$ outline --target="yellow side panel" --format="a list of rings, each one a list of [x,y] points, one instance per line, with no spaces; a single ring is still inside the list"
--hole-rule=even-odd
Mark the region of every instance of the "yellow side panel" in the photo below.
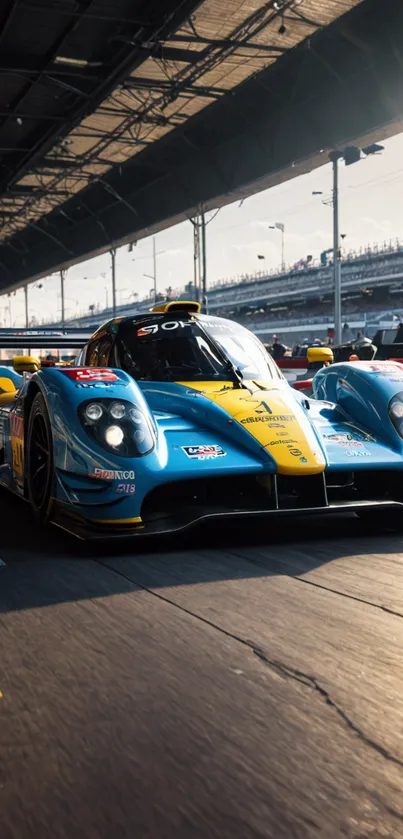
[[[12,380],[7,377],[4,376],[0,377],[0,393],[15,393],[16,389],[14,384]]]
[[[248,381],[248,388],[234,388],[227,382],[213,382],[197,383],[179,382],[187,387],[197,390],[227,411],[230,417],[241,425],[269,452],[276,462],[280,474],[291,475],[316,474],[325,470],[325,459],[310,423],[302,408],[298,403],[287,383],[278,381],[256,384]]]
[[[17,391],[13,391],[0,393],[0,406],[6,406],[10,405],[14,403]]]

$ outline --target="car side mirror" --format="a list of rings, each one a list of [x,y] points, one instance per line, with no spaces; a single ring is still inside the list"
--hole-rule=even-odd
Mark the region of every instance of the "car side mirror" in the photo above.
[[[333,353],[330,347],[310,347],[307,351],[307,356],[308,364],[316,364],[321,363],[325,365],[332,363],[334,359]]]
[[[30,356],[15,356],[13,359],[13,365],[14,369],[17,373],[21,373],[25,372],[34,373],[38,371],[41,367],[41,362],[37,358]]]

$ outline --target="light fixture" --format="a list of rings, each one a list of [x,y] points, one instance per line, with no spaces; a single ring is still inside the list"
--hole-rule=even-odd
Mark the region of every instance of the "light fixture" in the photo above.
[[[117,425],[112,425],[107,428],[105,432],[105,438],[108,445],[114,448],[118,448],[123,441],[124,437],[124,433],[121,427]]]
[[[62,64],[71,66],[83,68],[90,67],[98,67],[103,66],[103,62],[92,62],[85,59],[80,59],[71,57],[63,56],[55,56],[54,63],[58,64]]]
[[[102,416],[103,412],[102,406],[98,403],[89,403],[85,410],[85,415],[87,419],[95,422],[99,420]]]
[[[374,143],[362,148],[363,153],[367,156],[370,155],[379,153],[383,151],[384,150],[384,146]]]
[[[142,424],[143,422],[143,416],[140,411],[134,408],[133,408],[129,410],[129,415],[133,422],[137,424]]]
[[[109,451],[124,457],[140,457],[152,451],[155,444],[155,436],[153,428],[146,415],[132,403],[125,400],[115,400],[107,398],[92,399],[82,403],[78,406],[79,418],[86,432],[96,444]]]
[[[120,402],[113,402],[110,408],[110,412],[111,416],[115,419],[120,419],[125,415],[126,409],[124,404]]]
[[[392,403],[390,410],[393,416],[399,419],[403,419],[403,402],[397,401],[396,401]]]
[[[389,415],[392,422],[394,426],[400,437],[403,437],[403,391],[394,395],[391,400],[389,404]]]

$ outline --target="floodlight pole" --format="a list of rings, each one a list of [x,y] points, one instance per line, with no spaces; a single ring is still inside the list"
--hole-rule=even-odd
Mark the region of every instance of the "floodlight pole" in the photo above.
[[[193,226],[193,245],[194,251],[193,255],[194,267],[194,287],[199,297],[200,292],[199,283],[199,261],[200,257],[199,236],[199,223],[198,216],[196,216],[195,220],[191,219]]]
[[[202,255],[202,307],[201,305],[202,311],[206,314],[208,314],[207,284],[207,260],[206,237],[206,223],[204,210],[201,210],[200,219],[201,217],[201,223]]]
[[[343,155],[339,152],[335,151],[329,154],[333,169],[333,269],[334,291],[334,310],[335,316],[334,320],[335,336],[334,340],[336,345],[341,344],[342,338],[341,307],[341,272],[340,249],[339,222],[338,182],[338,164],[339,158]]]
[[[63,328],[65,325],[65,302],[64,291],[65,271],[63,270],[60,271],[61,295],[61,324]]]
[[[25,325],[28,330],[29,327],[29,323],[28,302],[28,284],[24,286],[25,304]]]
[[[157,270],[156,247],[156,239],[157,238],[153,237],[153,268],[154,290],[154,302],[156,305],[157,299]]]
[[[284,257],[285,249],[285,227],[283,223],[280,229],[282,245],[281,268],[283,275],[285,272],[285,261]]]
[[[112,304],[113,318],[116,314],[116,249],[112,248],[110,251],[111,259],[112,281]]]

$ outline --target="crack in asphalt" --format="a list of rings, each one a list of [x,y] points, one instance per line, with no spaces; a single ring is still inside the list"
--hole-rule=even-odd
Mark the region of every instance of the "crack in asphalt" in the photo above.
[[[254,654],[272,669],[278,673],[293,679],[319,693],[319,694],[328,706],[335,710],[348,727],[367,745],[376,751],[386,759],[403,768],[403,760],[394,755],[381,745],[367,735],[348,715],[340,705],[335,701],[327,690],[320,683],[316,677],[299,670],[276,660],[268,658],[264,650],[251,644]]]
[[[106,562],[99,559],[95,561],[132,583],[142,590],[221,633],[251,650],[255,656],[277,674],[297,682],[319,694],[326,705],[332,709],[352,732],[367,746],[379,754],[388,761],[403,768],[403,760],[395,755],[364,732],[357,723],[349,717],[347,713],[332,697],[315,676],[271,658],[266,654],[265,650],[254,642],[231,632],[218,624],[189,609],[121,572]]]

